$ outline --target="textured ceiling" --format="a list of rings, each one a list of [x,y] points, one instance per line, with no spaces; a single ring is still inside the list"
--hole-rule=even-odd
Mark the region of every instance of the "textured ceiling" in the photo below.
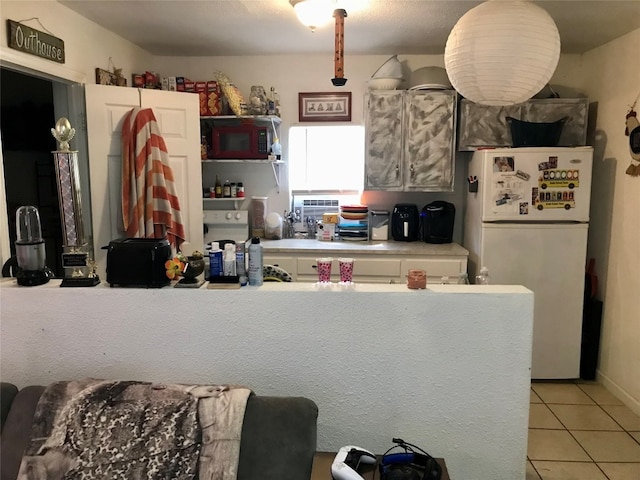
[[[252,55],[325,53],[334,46],[332,22],[313,33],[299,23],[288,0],[109,0],[57,0],[62,4],[155,55],[184,56]],[[349,12],[345,22],[345,54],[442,54],[450,30],[464,13],[481,2],[449,0],[336,0]],[[549,0],[533,2],[544,8],[554,18],[560,33],[563,53],[582,53],[640,27],[640,0],[592,0]]]

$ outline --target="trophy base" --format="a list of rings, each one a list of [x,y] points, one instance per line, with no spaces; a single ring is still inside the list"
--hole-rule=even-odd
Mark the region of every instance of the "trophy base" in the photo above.
[[[97,275],[93,277],[78,277],[64,278],[61,283],[60,287],[92,287],[97,285],[101,282]]]

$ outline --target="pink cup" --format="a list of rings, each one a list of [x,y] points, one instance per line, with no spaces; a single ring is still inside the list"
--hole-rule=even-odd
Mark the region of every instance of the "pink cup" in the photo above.
[[[317,265],[318,279],[320,283],[330,282],[332,264],[333,260],[332,258],[316,258]]]
[[[340,281],[344,283],[349,283],[353,281],[353,270],[354,258],[339,258]]]

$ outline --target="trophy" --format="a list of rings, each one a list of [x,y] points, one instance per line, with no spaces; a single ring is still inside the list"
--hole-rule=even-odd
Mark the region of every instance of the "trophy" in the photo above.
[[[82,286],[94,286],[100,283],[96,270],[96,263],[89,258],[89,249],[84,237],[78,159],[78,152],[70,150],[69,142],[76,135],[67,118],[62,117],[56,122],[55,127],[51,129],[52,136],[58,141],[58,150],[53,152],[57,177],[57,184],[64,242],[62,257],[62,262],[65,274],[61,286],[65,287]]]

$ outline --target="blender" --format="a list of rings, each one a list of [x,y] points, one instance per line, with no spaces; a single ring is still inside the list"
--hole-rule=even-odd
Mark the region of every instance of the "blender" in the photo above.
[[[34,286],[47,283],[52,275],[52,272],[45,266],[45,243],[42,237],[40,220],[38,209],[34,206],[20,206],[16,213],[16,225],[17,239],[15,243],[17,261],[18,267],[16,272],[17,284],[24,286]]]

